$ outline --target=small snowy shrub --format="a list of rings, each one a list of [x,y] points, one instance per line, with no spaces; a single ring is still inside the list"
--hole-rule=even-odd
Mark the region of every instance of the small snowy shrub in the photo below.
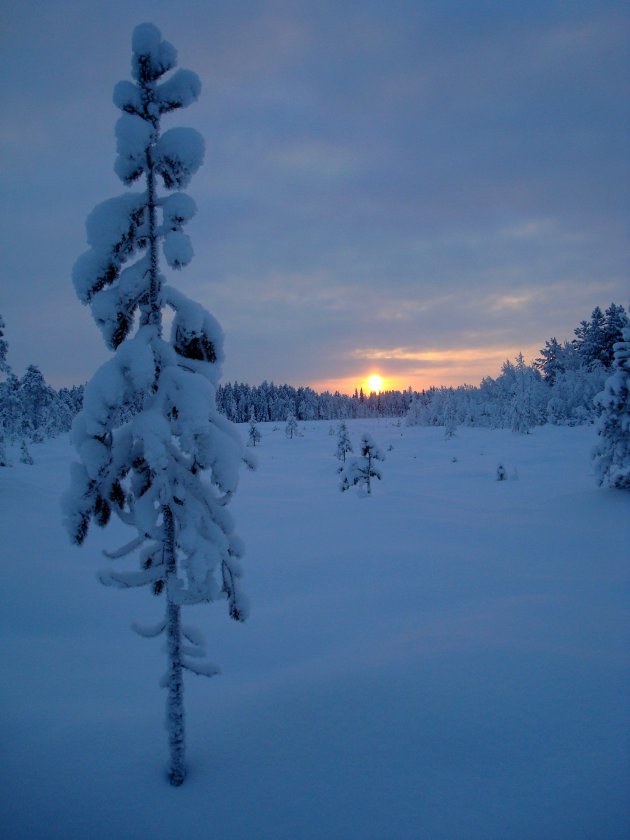
[[[347,460],[342,470],[340,488],[342,492],[347,491],[351,487],[357,485],[369,495],[371,494],[371,481],[373,477],[381,481],[382,475],[375,462],[385,460],[383,453],[375,443],[369,434],[364,433],[361,440],[360,456],[351,458]]]
[[[123,113],[116,126],[118,149],[115,171],[126,185],[144,178],[146,188],[105,201],[94,209],[86,221],[89,250],[77,259],[72,276],[78,297],[90,310],[113,356],[96,373],[85,390],[83,408],[73,424],[72,438],[80,460],[72,466],[71,486],[64,500],[65,523],[75,544],[84,542],[91,520],[104,527],[113,514],[136,533],[121,549],[107,554],[111,561],[135,554],[138,568],[124,571],[110,567],[99,575],[104,584],[121,588],[148,586],[165,600],[165,617],[154,626],[134,628],[146,638],[165,634],[168,667],[162,683],[167,689],[167,725],[171,763],[170,782],[179,786],[185,778],[184,751],[183,671],[211,677],[219,669],[204,660],[204,639],[198,631],[182,624],[181,607],[225,599],[232,619],[243,621],[248,609],[239,589],[243,548],[227,506],[235,492],[244,451],[235,427],[217,411],[216,394],[223,357],[223,334],[217,322],[207,311],[174,288],[160,272],[160,252],[171,269],[181,269],[192,258],[192,248],[183,228],[196,212],[193,199],[181,192],[203,161],[203,140],[195,130],[175,127],[161,134],[161,115],[196,101],[201,87],[197,75],[187,70],[176,70],[166,81],[163,77],[176,66],[176,51],[152,24],[143,24],[134,29],[132,67],[134,82],[122,81],[114,89],[114,101]],[[173,314],[170,338],[164,336],[163,311],[167,306]],[[167,194],[158,195],[158,180],[162,181]]]

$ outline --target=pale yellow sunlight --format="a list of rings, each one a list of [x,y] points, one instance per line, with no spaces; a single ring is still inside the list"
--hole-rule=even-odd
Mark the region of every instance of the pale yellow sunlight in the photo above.
[[[376,374],[371,374],[368,378],[367,382],[368,384],[368,391],[378,393],[383,389],[383,379],[380,375]]]

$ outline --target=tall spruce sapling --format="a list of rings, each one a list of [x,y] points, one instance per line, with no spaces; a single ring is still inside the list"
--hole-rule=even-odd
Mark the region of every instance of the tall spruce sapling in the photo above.
[[[614,358],[612,372],[606,381],[604,390],[596,396],[595,401],[602,409],[597,430],[600,439],[593,456],[598,480],[600,485],[621,489],[630,489],[630,325],[623,329],[622,340],[614,344]]]
[[[385,461],[385,456],[368,433],[364,433],[361,439],[360,456],[349,458],[342,469],[340,488],[343,493],[358,484],[360,489],[364,489],[369,496],[371,493],[371,481],[374,477],[381,481],[382,475],[379,468],[375,465],[375,461]]]
[[[166,636],[167,668],[162,684],[167,688],[167,721],[171,784],[180,786],[185,776],[183,670],[210,677],[219,670],[204,660],[204,637],[181,622],[182,606],[225,599],[232,619],[243,621],[248,609],[239,589],[241,545],[227,507],[235,491],[244,450],[234,425],[216,411],[216,393],[223,356],[221,327],[209,313],[167,283],[160,271],[161,256],[172,269],[180,269],[190,261],[194,252],[183,228],[196,212],[194,201],[182,191],[203,161],[204,143],[199,133],[186,127],[161,131],[161,115],[189,105],[198,98],[201,83],[195,73],[181,69],[164,78],[176,65],[176,51],[151,23],[136,27],[132,40],[132,82],[122,81],[114,89],[114,101],[123,113],[116,126],[118,149],[115,171],[127,186],[141,179],[144,189],[111,199],[96,207],[86,221],[89,249],[76,262],[72,276],[79,299],[89,306],[113,357],[98,370],[85,390],[83,409],[73,423],[72,438],[80,459],[72,466],[71,486],[64,499],[65,521],[72,539],[79,545],[85,540],[91,520],[104,527],[113,514],[136,533],[127,544],[107,555],[112,561],[135,554],[139,569],[122,571],[110,567],[99,575],[104,584],[120,588],[147,586],[165,599],[165,616],[152,627],[133,627],[144,637]],[[174,313],[169,339],[163,335],[163,312],[167,306]],[[120,417],[135,400],[142,409],[119,426]],[[158,178],[168,193],[158,194]]]
[[[456,435],[457,423],[457,411],[452,391],[449,391],[446,396],[443,415],[444,431],[444,437],[447,441],[451,439]]]
[[[353,452],[352,444],[349,435],[346,423],[342,421],[338,427],[336,456],[338,460],[345,464],[346,460],[348,454]],[[343,468],[341,465],[338,470],[340,473]]]
[[[289,413],[285,427],[285,435],[290,439],[299,434],[298,424],[295,416],[293,413]]]
[[[256,424],[254,416],[252,415],[250,422],[248,433],[249,446],[255,447],[261,440],[262,436]]]

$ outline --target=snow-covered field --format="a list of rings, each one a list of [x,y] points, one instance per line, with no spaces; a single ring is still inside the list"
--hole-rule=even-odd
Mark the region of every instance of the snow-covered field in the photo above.
[[[628,590],[630,493],[596,488],[589,459],[594,429],[547,427],[523,437],[504,430],[459,429],[456,438],[445,442],[442,430],[369,420],[348,422],[354,444],[367,429],[388,456],[371,497],[339,492],[330,423],[302,423],[303,437],[286,440],[283,424],[262,424],[258,472],[244,474],[232,508],[247,546],[245,586],[253,612],[245,626],[231,622],[223,603],[186,610],[188,620],[207,632],[210,656],[224,672],[211,680],[187,676],[188,778],[180,789],[166,783],[165,692],[156,686],[165,666],[160,642],[131,634],[130,622],[158,620],[164,604],[146,591],[117,591],[100,586],[94,573],[107,564],[99,549],[119,545],[118,525],[94,531],[83,549],[71,547],[60,523],[59,494],[66,487],[71,453],[66,437],[32,448],[36,463],[0,470],[2,740],[0,832],[3,838],[211,840],[619,840],[630,836],[628,732]],[[508,481],[495,481],[498,460],[506,463]]]

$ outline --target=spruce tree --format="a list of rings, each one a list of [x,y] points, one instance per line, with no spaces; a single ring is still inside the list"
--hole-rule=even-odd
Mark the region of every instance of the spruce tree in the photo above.
[[[285,435],[290,439],[298,435],[298,426],[296,418],[293,413],[289,413],[285,427]]]
[[[604,391],[597,395],[595,401],[603,410],[598,422],[598,433],[600,440],[594,452],[595,467],[600,485],[622,489],[630,489],[630,327],[625,327],[622,334],[622,340],[614,345],[614,360],[612,373],[606,381]]]
[[[172,128],[162,133],[162,116],[197,100],[201,85],[195,73],[181,69],[164,78],[176,65],[176,51],[151,23],[136,27],[132,40],[132,82],[122,81],[114,89],[114,103],[123,113],[116,126],[118,149],[115,171],[126,186],[141,179],[145,188],[108,200],[96,207],[86,221],[89,249],[76,262],[72,276],[79,300],[88,305],[113,355],[96,373],[85,389],[83,409],[73,424],[72,438],[80,459],[73,465],[71,485],[64,502],[66,524],[72,539],[79,545],[85,540],[91,520],[104,527],[113,514],[136,533],[126,545],[106,555],[112,560],[135,555],[139,570],[108,569],[99,576],[104,584],[120,588],[148,586],[165,600],[165,615],[154,627],[135,627],[143,637],[165,635],[168,666],[162,684],[168,689],[167,718],[171,784],[180,786],[185,776],[183,670],[210,677],[219,670],[199,657],[204,655],[203,636],[181,623],[182,606],[225,599],[232,619],[242,621],[247,607],[239,591],[241,544],[226,506],[236,489],[244,449],[234,426],[217,412],[215,397],[223,356],[221,327],[208,312],[170,285],[160,271],[161,256],[172,269],[180,269],[192,259],[192,246],[183,228],[196,212],[194,201],[182,191],[203,161],[204,143],[198,132],[188,128]],[[163,312],[167,306],[174,313],[169,338],[165,337]],[[135,401],[141,410],[119,426],[117,421]],[[158,179],[168,194],[158,194]]]
[[[255,447],[260,441],[262,436],[258,429],[253,414],[250,420],[250,424],[248,433],[249,445]]]
[[[381,480],[382,475],[375,462],[385,460],[383,453],[368,433],[364,433],[361,439],[360,456],[348,459],[343,467],[340,488],[343,493],[353,486],[358,485],[366,490],[367,494],[371,495],[371,479],[376,478]]]
[[[336,457],[343,463],[345,464],[348,453],[354,452],[348,431],[346,423],[342,421],[339,426],[338,431]]]
[[[6,442],[8,422],[8,400],[3,392],[3,398],[0,407],[0,467],[6,467],[11,465],[11,464],[6,452]],[[7,360],[8,348],[8,341],[4,338],[5,322],[0,314],[0,374],[10,375],[10,368]],[[6,391],[8,396],[8,387],[2,390]]]

